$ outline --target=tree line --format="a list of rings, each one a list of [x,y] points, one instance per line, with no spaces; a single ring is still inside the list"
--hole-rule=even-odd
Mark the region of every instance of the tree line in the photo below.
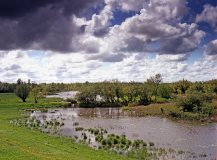
[[[171,83],[163,83],[163,79],[160,73],[150,77],[144,82],[121,82],[117,80],[108,81],[92,83],[87,82],[83,83],[67,83],[69,84],[61,83],[43,83],[39,84],[31,83],[30,80],[27,82],[25,82],[20,79],[17,80],[17,83],[4,83],[0,82],[0,93],[11,93],[13,92],[25,102],[25,100],[30,93],[35,99],[36,104],[39,98],[49,94],[52,94],[58,92],[75,90],[80,92],[77,96],[77,100],[84,106],[103,105],[115,106],[132,105],[145,105],[153,102],[157,102],[165,100],[172,99],[178,95],[186,95],[187,91],[189,93],[195,91],[202,93],[213,94],[217,94],[217,80],[212,80],[205,82],[191,82],[184,79],[177,82]]]

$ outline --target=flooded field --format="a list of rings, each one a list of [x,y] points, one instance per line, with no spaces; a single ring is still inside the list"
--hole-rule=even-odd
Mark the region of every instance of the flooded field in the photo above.
[[[31,117],[37,119],[41,124],[51,121],[57,121],[63,124],[57,129],[57,133],[63,135],[68,136],[77,137],[81,136],[81,133],[75,131],[78,124],[80,128],[101,128],[105,129],[108,133],[112,133],[118,135],[124,134],[128,139],[133,140],[140,139],[146,142],[152,142],[158,147],[167,148],[171,148],[178,151],[183,151],[187,153],[191,153],[197,155],[193,158],[200,159],[216,159],[217,155],[217,125],[216,123],[205,125],[195,125],[183,123],[178,123],[170,120],[166,118],[154,117],[139,117],[138,113],[125,111],[120,108],[96,108],[92,109],[86,108],[70,108],[66,109],[53,109],[46,111],[48,112],[34,111],[31,115]],[[52,129],[48,129],[50,128],[43,129],[48,131]],[[93,141],[93,145],[96,145]],[[181,159],[187,159],[182,157]]]

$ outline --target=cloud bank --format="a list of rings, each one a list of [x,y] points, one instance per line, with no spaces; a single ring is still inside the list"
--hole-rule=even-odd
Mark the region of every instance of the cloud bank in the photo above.
[[[149,76],[155,73],[162,73],[165,77],[167,81],[177,80],[177,77],[193,80],[207,80],[215,77],[217,45],[216,40],[211,40],[204,48],[204,55],[200,55],[202,58],[189,63],[191,56],[201,50],[201,43],[208,33],[200,28],[200,22],[204,22],[212,26],[216,31],[217,23],[217,11],[215,6],[209,5],[205,5],[203,11],[194,17],[195,21],[187,21],[186,17],[191,11],[186,0],[166,0],[162,1],[156,0],[79,0],[27,0],[20,2],[16,0],[4,0],[0,2],[0,49],[1,61],[0,74],[1,80],[11,82],[20,77],[32,79],[41,82],[49,82],[56,81],[60,82],[81,81],[87,80],[94,81],[98,81],[116,78],[127,81],[134,80],[143,81]],[[127,15],[123,18],[119,15]],[[35,54],[28,54],[33,51]]]

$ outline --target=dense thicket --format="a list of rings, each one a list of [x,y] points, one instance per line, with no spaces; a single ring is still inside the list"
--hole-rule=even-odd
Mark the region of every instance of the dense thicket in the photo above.
[[[48,94],[52,94],[58,92],[76,90],[76,91],[80,91],[85,88],[91,86],[95,86],[99,88],[105,84],[110,83],[115,84],[117,84],[112,86],[116,87],[116,92],[118,92],[118,88],[120,84],[123,88],[130,90],[131,86],[139,86],[143,84],[144,83],[136,82],[120,82],[116,80],[112,80],[114,81],[109,81],[90,83],[91,82],[79,83],[45,83],[37,84]],[[192,85],[201,83],[206,90],[210,90],[210,92],[214,92],[217,93],[217,79],[204,82],[194,82],[194,83],[184,79],[179,81],[171,83],[162,83],[158,85],[158,91],[157,95],[160,95],[168,97],[168,90],[170,93],[179,94],[185,94],[186,92]],[[6,83],[0,82],[0,93],[14,93],[16,89],[16,83]],[[149,83],[149,88],[150,86],[153,93],[155,89],[153,85]],[[164,91],[165,89],[167,93],[163,93]]]
[[[14,92],[16,88],[16,84],[6,83],[4,83],[0,82],[0,93],[13,93]]]

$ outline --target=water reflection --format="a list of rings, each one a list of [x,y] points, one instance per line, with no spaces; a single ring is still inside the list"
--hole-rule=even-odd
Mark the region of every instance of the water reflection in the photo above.
[[[216,159],[217,155],[217,124],[202,125],[198,125],[186,124],[174,122],[165,118],[155,117],[140,117],[140,113],[126,111],[119,108],[93,108],[95,109],[88,108],[84,109],[80,108],[72,108],[68,109],[63,109],[49,110],[46,114],[39,111],[32,113],[31,116],[35,117],[40,120],[45,121],[55,119],[59,119],[63,121],[65,125],[61,129],[59,132],[64,135],[70,136],[75,135],[80,136],[74,130],[73,123],[78,122],[80,127],[89,128],[102,128],[106,129],[110,133],[119,134],[126,134],[127,137],[132,140],[138,139],[142,139],[147,142],[154,142],[157,146],[183,150],[198,153],[206,153],[208,159]]]

